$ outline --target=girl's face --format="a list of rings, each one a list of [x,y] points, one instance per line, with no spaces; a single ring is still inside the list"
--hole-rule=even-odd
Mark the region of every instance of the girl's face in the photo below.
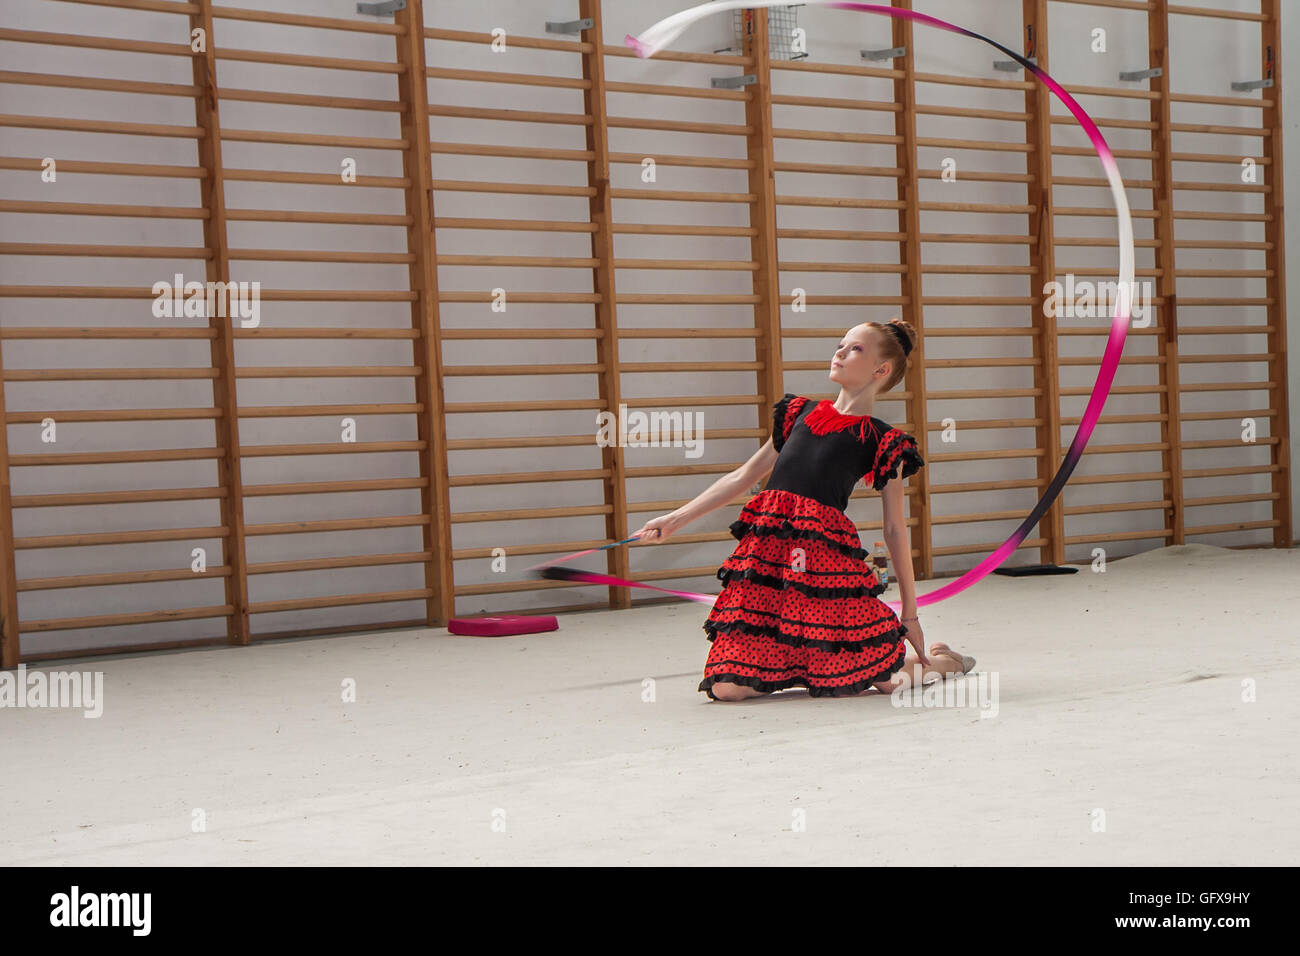
[[[829,377],[832,382],[852,391],[860,389],[871,381],[878,363],[875,342],[868,327],[854,327],[840,341],[832,358]]]

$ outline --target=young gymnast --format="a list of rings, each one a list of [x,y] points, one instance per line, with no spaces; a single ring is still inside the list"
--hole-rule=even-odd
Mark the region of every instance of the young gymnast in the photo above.
[[[773,407],[773,437],[746,462],[677,510],[647,522],[637,535],[658,544],[695,519],[727,504],[771,472],[767,486],[749,501],[729,530],[740,542],[716,573],[725,585],[703,626],[712,645],[699,689],[714,700],[735,701],[801,685],[814,697],[889,693],[901,685],[914,686],[931,677],[968,672],[976,661],[936,642],[926,654],[919,620],[902,482],[889,479],[910,476],[925,464],[913,437],[870,415],[876,398],[902,380],[916,336],[911,324],[893,318],[888,324],[870,322],[850,328],[833,355],[828,378],[841,389],[835,402],[786,393]],[[851,491],[860,479],[881,491],[884,537],[900,585],[902,618],[878,598],[885,588],[869,565],[854,523],[844,514]],[[904,636],[916,651],[910,657]]]

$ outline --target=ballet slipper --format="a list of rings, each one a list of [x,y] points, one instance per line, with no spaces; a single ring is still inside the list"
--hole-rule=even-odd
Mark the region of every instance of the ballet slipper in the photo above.
[[[969,673],[976,663],[976,659],[970,656],[964,655],[951,649],[947,644],[941,642],[937,642],[931,645],[930,654],[932,657],[937,654],[947,656],[957,661],[961,667],[961,674]]]

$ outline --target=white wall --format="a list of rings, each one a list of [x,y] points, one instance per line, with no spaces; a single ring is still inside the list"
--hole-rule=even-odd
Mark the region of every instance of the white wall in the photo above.
[[[1146,66],[1145,16],[1125,11],[1051,4],[1051,70],[1066,85],[1114,85],[1117,71]],[[1258,74],[1258,32],[1248,24],[1180,17],[1173,28],[1173,82],[1178,91],[1228,96],[1230,81]],[[190,125],[193,106],[183,99],[0,85],[0,112]],[[184,18],[38,0],[16,0],[0,11],[2,26],[180,43]],[[195,206],[193,181],[66,175],[44,187],[28,172],[0,170],[0,198]],[[5,215],[3,240],[200,245],[196,221]],[[5,341],[5,369],[109,365],[206,365],[201,342],[79,343]],[[6,128],[4,155],[194,164],[194,147],[187,141]],[[23,593],[23,619],[221,604],[219,581],[137,588]],[[110,384],[9,385],[9,409],[206,405],[206,382]],[[18,536],[218,524],[216,503],[19,511]],[[198,275],[200,262],[0,257],[0,283],[150,286],[178,270]],[[185,60],[0,42],[6,68],[189,83]],[[397,137],[393,114],[224,101],[223,127]],[[191,546],[218,546],[198,539],[161,545],[23,551],[19,576],[30,577],[187,564]],[[389,60],[392,38],[220,20],[218,45]],[[393,99],[390,76],[223,62],[220,85]],[[229,183],[230,207],[402,212],[398,190]],[[401,230],[276,223],[231,223],[233,247],[404,250]],[[244,459],[245,483],[418,475],[414,454]],[[442,0],[425,5],[433,26],[544,37],[543,20],[576,17],[576,5]],[[244,379],[241,404],[411,401],[406,380]],[[225,142],[226,166],[333,172],[343,154],[357,157],[363,174],[400,176],[400,157],[389,151]],[[403,266],[237,263],[234,279],[259,279],[266,288],[403,289]],[[405,364],[411,353],[404,342],[239,342],[238,364]],[[248,499],[249,523],[413,513],[418,494],[395,493]],[[418,551],[418,529],[248,538],[250,562],[348,553]],[[254,577],[252,600],[422,587],[419,567]],[[94,426],[60,425],[58,452],[210,445],[211,423]],[[155,321],[138,301],[3,299],[0,318],[6,325],[149,324]],[[804,6],[812,60],[860,64],[859,49],[890,46],[886,19]],[[598,504],[599,482],[453,488],[454,512]],[[457,549],[598,538],[604,521],[595,517],[455,525]],[[592,362],[590,340],[444,342],[448,365]],[[434,80],[431,101],[486,107],[578,112],[577,90]],[[500,376],[448,379],[447,401],[592,397],[594,376]],[[437,155],[434,177],[584,185],[582,163]],[[436,195],[438,216],[585,219],[582,197],[507,197],[445,191]],[[443,230],[437,236],[442,254],[589,255],[582,235]],[[405,326],[410,316],[404,304],[265,303],[263,325]],[[591,290],[589,271],[441,266],[441,289]],[[431,65],[577,76],[577,57],[514,47],[505,60],[480,47],[436,41],[428,44]],[[434,140],[582,148],[581,126],[508,125],[434,117]],[[588,327],[589,306],[516,304],[505,318],[478,304],[444,304],[443,327]],[[597,448],[455,453],[452,474],[598,467]],[[586,434],[589,412],[453,417],[449,437]],[[612,93],[609,114],[736,124],[744,119],[739,102]],[[918,26],[917,70],[995,78],[992,47]],[[620,269],[618,292],[749,293],[748,273]],[[744,156],[740,137],[614,129],[610,149],[633,153]],[[747,340],[623,340],[621,361],[749,361],[754,356]],[[753,391],[752,371],[686,375],[626,374],[622,386],[627,398]],[[749,306],[621,306],[620,327],[751,326]],[[619,236],[618,258],[745,259],[748,240]],[[211,485],[216,477],[209,462],[152,466],[97,466],[94,489]],[[917,8],[1019,45],[1019,2],[932,0]],[[218,621],[29,636],[25,647],[53,648],[218,634]],[[744,205],[615,200],[618,221],[746,223]],[[418,617],[422,606],[409,603],[259,616],[257,631]],[[730,68],[610,57],[610,80],[699,85]],[[893,133],[891,113],[776,107],[775,125]],[[893,199],[893,179],[781,174],[776,192]],[[819,294],[897,295],[898,277],[788,271],[780,284]],[[337,441],[336,420],[242,420],[243,444]],[[777,159],[893,165],[893,147],[782,140]],[[777,92],[889,100],[889,81],[780,73]],[[895,244],[782,241],[781,260],[897,261]],[[892,212],[783,206],[780,225],[892,230]],[[611,45],[685,5],[681,2],[606,0],[605,35]],[[716,567],[729,550],[726,542],[634,550],[634,568]],[[744,460],[753,441],[716,439],[697,460],[676,449],[628,449],[630,467]],[[1015,141],[1024,134],[1014,123],[920,116],[919,135]],[[926,295],[1025,295],[1025,278],[926,275]],[[658,188],[745,192],[744,171],[664,166]],[[922,199],[1021,203],[1023,185],[926,181]],[[897,308],[826,306],[798,316],[782,310],[787,327],[840,328],[897,314]],[[929,328],[1021,324],[1024,309],[933,307],[924,314]],[[1024,234],[1025,218],[924,213],[923,231]],[[926,263],[1020,265],[1022,246],[926,246]],[[1033,476],[1031,459],[931,466],[934,483]],[[934,338],[927,357],[1028,356],[1028,340]],[[1070,506],[1154,500],[1160,484],[1072,484],[1065,493]],[[933,512],[1029,511],[1032,491],[936,497]],[[1023,110],[1021,93],[922,85],[921,101]],[[951,406],[932,400],[929,419],[1023,417],[1033,413],[1031,400],[988,400]],[[1158,510],[1069,517],[1069,535],[1160,527]],[[79,490],[91,470],[15,469],[14,494]],[[933,370],[930,389],[1029,384],[1030,371]],[[1024,170],[1022,154],[925,149],[923,165],[955,155],[962,170]],[[668,501],[702,491],[711,477],[632,481],[630,501]],[[1001,541],[1019,522],[1008,520],[940,527],[938,546]],[[1035,437],[1030,428],[960,432],[959,450],[1030,447]],[[1160,454],[1086,456],[1076,476],[1159,469]],[[458,600],[457,613],[558,604],[557,591]],[[677,50],[713,51],[730,43],[730,17],[718,16],[682,37]],[[354,0],[266,0],[257,7],[351,18]],[[410,417],[361,418],[361,441],[414,439]],[[1266,460],[1264,448],[1186,453],[1188,469]],[[1093,445],[1158,441],[1156,425],[1107,425],[1096,431]],[[1189,513],[1188,524],[1268,518],[1267,504],[1246,504]],[[1146,119],[1145,101],[1083,97],[1080,102],[1098,116]],[[1262,282],[1187,281],[1181,295],[1262,295]],[[1196,194],[1178,196],[1185,208],[1259,209],[1258,196]],[[1257,111],[1180,108],[1175,121],[1253,124]],[[1267,491],[1266,477],[1189,483],[1187,495]],[[1057,261],[1115,275],[1114,251],[1071,249]],[[1229,336],[1184,343],[1184,350],[1263,351],[1259,337]],[[1259,310],[1186,310],[1183,324],[1260,321]],[[784,344],[786,361],[823,361],[833,342],[790,337]],[[707,428],[754,427],[754,409],[704,408]],[[1176,138],[1175,150],[1253,152],[1249,141]],[[1105,188],[1061,187],[1057,204],[1110,206]],[[35,426],[10,427],[11,454],[48,453]],[[1252,268],[1243,257],[1179,254],[1180,268]],[[1113,219],[1057,221],[1062,235],[1114,236]],[[790,371],[785,388],[810,395],[828,391],[822,371]],[[1286,73],[1288,155],[1296,156],[1297,70]],[[500,582],[485,560],[458,562],[458,583]],[[1101,177],[1096,158],[1058,158],[1056,175]],[[1236,367],[1183,366],[1184,381],[1233,381]],[[1099,357],[1104,338],[1062,338],[1062,356]],[[1106,412],[1137,414],[1156,408],[1150,396],[1113,396]],[[1236,435],[1234,422],[1185,425],[1188,440]],[[1248,234],[1215,224],[1179,224],[1179,237]],[[1180,180],[1234,176],[1232,165],[1178,168]],[[1271,535],[1258,531],[1198,538],[1214,545],[1262,543]],[[1113,148],[1143,148],[1145,131],[1105,130]],[[1062,386],[1091,386],[1096,366],[1063,368]],[[636,166],[615,167],[615,186],[645,189]],[[1092,27],[1106,27],[1111,49],[1102,57],[1087,49]],[[735,514],[723,508],[689,530],[724,530]],[[875,499],[853,503],[849,513],[861,523],[879,520]],[[1156,381],[1152,366],[1124,368],[1119,384]],[[1148,538],[1110,546],[1112,557],[1160,545]],[[1132,182],[1149,176],[1147,163],[1124,159],[1120,169]],[[1188,397],[1183,408],[1215,408],[1223,392]],[[1153,340],[1133,335],[1125,354],[1154,355]],[[1087,145],[1075,128],[1055,126],[1057,143]],[[1288,323],[1295,342],[1300,309],[1292,282]],[[667,585],[714,591],[710,575]],[[938,561],[941,572],[971,565],[973,554]],[[1294,216],[1286,227],[1291,260],[1300,248]],[[1131,205],[1148,208],[1151,192],[1133,187]],[[886,402],[877,414],[901,422],[902,407]],[[1233,407],[1261,407],[1259,394],[1233,399]],[[1071,546],[1068,560],[1087,559],[1090,544]],[[1085,398],[1064,401],[1065,414],[1079,414]],[[602,588],[564,595],[597,602]],[[534,559],[514,558],[509,579]],[[1137,237],[1151,236],[1149,221],[1137,221]],[[657,511],[632,514],[632,530]]]

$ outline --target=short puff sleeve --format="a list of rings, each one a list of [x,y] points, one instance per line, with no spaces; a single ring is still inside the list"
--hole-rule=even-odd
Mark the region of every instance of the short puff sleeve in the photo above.
[[[773,430],[772,434],[774,448],[779,452],[788,438],[801,411],[808,399],[791,393],[785,393],[783,397],[773,405]]]
[[[898,429],[891,429],[881,437],[872,471],[866,477],[876,491],[882,490],[890,479],[899,477],[899,470],[901,466],[901,477],[906,478],[916,473],[925,463],[919,452],[916,440],[913,436]]]

